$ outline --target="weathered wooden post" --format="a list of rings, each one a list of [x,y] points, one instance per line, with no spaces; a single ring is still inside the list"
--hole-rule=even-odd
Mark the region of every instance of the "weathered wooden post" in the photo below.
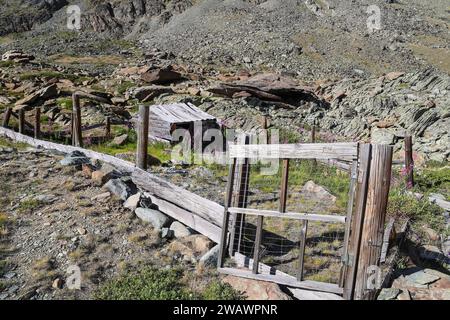
[[[248,191],[249,185],[249,173],[250,167],[248,159],[239,159],[237,163],[237,172],[235,182],[234,191],[232,195],[232,202],[234,207],[246,208],[247,206]],[[243,236],[243,230],[245,223],[245,215],[235,213],[231,215],[230,239],[229,252],[230,256],[233,256],[235,251],[240,252],[242,238]],[[238,138],[238,143],[246,145],[250,144],[250,135],[245,134]],[[239,142],[239,138],[243,140]],[[236,241],[236,235],[237,237],[237,244]]]
[[[105,135],[108,139],[111,135],[111,125],[110,118],[111,117],[107,116],[105,118]]]
[[[34,132],[34,137],[35,139],[39,139],[40,137],[40,123],[41,113],[41,109],[40,107],[36,107],[35,110],[35,115]]]
[[[344,275],[344,299],[348,300],[352,300],[354,296],[354,292],[358,262],[360,251],[361,236],[364,219],[366,204],[368,184],[370,172],[370,168],[372,153],[372,148],[371,144],[361,144],[359,147],[359,164],[357,172],[356,198],[354,212],[351,223],[351,233],[349,237],[348,247],[345,249],[343,260],[345,267],[343,271]]]
[[[18,118],[19,122],[19,133],[24,134],[25,132],[25,112],[23,108],[19,110],[19,114]]]
[[[414,187],[414,167],[413,152],[413,148],[412,137],[410,136],[405,136],[404,140],[405,146],[405,162],[406,182],[406,186],[409,190],[410,189]]]
[[[358,262],[354,296],[355,300],[365,300],[374,299],[379,285],[376,281],[380,271],[379,269],[385,222],[391,178],[393,147],[388,145],[372,145],[372,157],[371,161],[366,204],[361,236],[360,251]]]
[[[6,128],[7,126],[8,128],[10,118],[11,118],[12,113],[12,109],[13,108],[10,107],[6,108],[3,119],[2,126]]]
[[[73,146],[82,147],[83,145],[82,137],[81,118],[81,114],[80,97],[76,91],[72,96],[73,107],[72,114],[72,144]]]
[[[149,106],[139,105],[139,115],[137,132],[138,138],[136,164],[137,167],[144,170],[147,170],[148,164],[148,143],[149,135],[148,137],[149,129]]]
[[[316,143],[316,122],[315,120],[311,130],[311,143]],[[317,161],[315,158],[313,161],[313,166],[314,168],[317,167]]]

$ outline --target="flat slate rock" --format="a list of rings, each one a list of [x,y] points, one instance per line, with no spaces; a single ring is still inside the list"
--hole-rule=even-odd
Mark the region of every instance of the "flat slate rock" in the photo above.
[[[394,300],[398,297],[401,292],[401,290],[397,288],[383,288],[377,298],[377,300]]]
[[[432,274],[427,273],[423,271],[419,271],[412,274],[405,276],[406,280],[409,282],[420,285],[427,285],[436,281],[440,279],[440,277]]]

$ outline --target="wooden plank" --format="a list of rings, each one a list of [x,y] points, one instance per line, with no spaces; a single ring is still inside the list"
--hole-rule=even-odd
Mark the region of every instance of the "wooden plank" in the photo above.
[[[386,226],[385,231],[383,237],[383,241],[380,258],[380,263],[384,263],[386,261],[386,257],[388,252],[392,232],[396,233],[395,232],[395,225],[394,227],[395,219],[391,218]]]
[[[334,159],[329,159],[327,160],[318,160],[318,162],[334,167],[335,167],[344,171],[345,171],[349,172],[351,169],[351,165],[347,162],[341,161]]]
[[[338,159],[351,161],[357,159],[357,143],[334,143],[332,144],[290,144],[250,145],[230,145],[230,158],[237,158],[264,159],[278,159],[282,158],[287,159],[320,159],[324,160],[333,159]]]
[[[263,234],[263,222],[264,218],[262,216],[258,216],[257,219],[256,230],[256,234],[254,246],[254,253],[253,258],[254,262],[252,272],[255,274],[259,273],[258,272],[259,263],[260,255],[260,251]]]
[[[139,169],[147,170],[148,164],[148,152],[149,118],[149,106],[141,105],[139,107],[139,116],[137,132],[138,140],[137,144],[136,165]]]
[[[306,246],[307,234],[308,225],[308,221],[303,221],[303,224],[300,235],[299,254],[299,265],[297,279],[299,281],[303,281],[304,265],[304,258]]]
[[[250,271],[230,268],[220,268],[217,270],[221,273],[244,278],[269,282],[271,282],[291,287],[318,291],[323,292],[328,292],[338,294],[342,294],[343,289],[338,286],[339,285],[308,280],[302,281],[293,280],[287,277],[276,275],[258,274],[254,274]]]
[[[0,134],[8,137],[18,142],[26,143],[34,147],[41,147],[47,149],[55,150],[66,153],[70,153],[74,151],[80,151],[93,160],[97,160],[109,163],[115,166],[125,172],[130,172],[134,183],[143,190],[166,201],[178,206],[201,217],[214,225],[221,227],[224,207],[219,204],[190,192],[146,171],[136,168],[133,163],[108,155],[90,150],[77,147],[64,145],[42,140],[38,140],[16,132],[12,130],[0,127]]]
[[[2,123],[2,127],[8,128],[7,127],[9,126],[9,122],[12,114],[12,109],[13,108],[9,107],[5,110]]]
[[[358,161],[354,161],[352,164],[352,168],[350,176],[350,182],[347,209],[346,223],[344,237],[344,244],[343,248],[342,257],[348,258],[348,249],[350,236],[352,219],[354,210],[355,197],[356,187],[358,175]],[[343,287],[345,278],[346,271],[348,264],[347,260],[343,261],[340,274],[340,280],[339,282],[341,287]]]
[[[379,266],[383,238],[383,234],[385,223],[386,211],[390,186],[392,162],[393,147],[388,145],[372,145],[372,151],[373,149],[366,206],[362,231],[360,254],[358,261],[358,267],[355,286],[355,299],[360,300],[375,299],[376,290],[368,288],[368,269],[372,266]]]
[[[231,213],[238,213],[248,215],[253,215],[267,217],[273,217],[293,219],[298,220],[317,221],[339,223],[345,223],[347,217],[336,215],[327,215],[304,213],[298,213],[288,212],[284,213],[277,211],[265,210],[251,209],[231,207],[227,210]]]
[[[151,198],[153,203],[158,206],[159,210],[164,213],[176,220],[177,220],[200,233],[206,236],[210,239],[216,243],[219,243],[220,241],[221,228],[211,223],[199,216],[182,208],[160,198],[153,196]]]
[[[371,154],[372,146],[369,144],[360,144],[359,161],[356,201],[355,212],[353,218],[352,217],[351,232],[349,242],[348,255],[343,257],[347,265],[344,283],[344,299],[348,300],[352,300],[354,296],[354,291],[359,253],[361,237],[361,231],[364,220],[364,215],[366,204],[366,199],[370,169]]]
[[[229,213],[228,208],[231,204],[232,200],[232,196],[234,184],[234,177],[236,166],[236,160],[233,161],[229,166],[228,178],[227,185],[225,204],[223,216],[222,229],[220,243],[220,249],[217,263],[219,268],[223,267],[225,256],[227,241],[228,230],[229,220]]]

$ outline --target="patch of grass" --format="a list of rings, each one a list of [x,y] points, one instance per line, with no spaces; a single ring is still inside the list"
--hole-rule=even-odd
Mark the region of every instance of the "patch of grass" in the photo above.
[[[232,287],[217,280],[211,282],[200,292],[190,289],[188,284],[184,276],[183,270],[174,268],[165,270],[152,267],[147,267],[142,270],[124,275],[110,281],[100,287],[93,295],[95,299],[104,300],[197,300],[201,299],[206,300],[239,300],[244,298],[240,292],[235,291]]]
[[[245,298],[243,293],[237,291],[228,284],[222,282],[217,280],[214,280],[208,285],[201,295],[202,300],[242,300]]]
[[[73,103],[71,98],[58,98],[56,102],[58,106],[65,110],[72,110],[73,106]]]
[[[182,271],[177,269],[161,270],[154,268],[147,268],[137,273],[128,274],[112,280],[101,286],[99,290],[94,293],[94,298],[101,300],[178,300],[182,299],[191,300],[194,298],[194,294],[187,289],[181,281],[182,277]]]
[[[445,228],[445,220],[442,208],[428,201],[427,196],[420,200],[413,196],[406,193],[403,189],[396,188],[390,191],[387,212],[387,214],[392,217],[399,219],[404,219],[409,218],[413,225],[420,226],[426,224],[439,233],[444,234],[449,233]]]
[[[2,137],[0,137],[0,145],[1,147],[14,148],[18,150],[24,150],[30,146],[24,143],[17,143],[12,141],[12,140]]]
[[[12,61],[0,61],[0,68],[5,68],[10,67],[14,65],[14,62]]]
[[[450,201],[450,167],[442,164],[430,163],[426,167],[419,171],[415,176],[416,187],[422,192],[429,192],[440,193],[444,195],[447,199],[447,201]]]
[[[131,88],[135,86],[134,82],[129,81],[125,81],[117,87],[117,92],[121,95],[125,94],[126,91]]]
[[[31,213],[35,210],[40,207],[42,203],[39,201],[35,199],[31,199],[27,200],[20,202],[18,209],[17,209],[19,213]]]

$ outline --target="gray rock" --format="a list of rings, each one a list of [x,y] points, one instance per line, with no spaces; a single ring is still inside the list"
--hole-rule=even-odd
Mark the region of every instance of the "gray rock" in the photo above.
[[[377,298],[377,300],[395,300],[397,297],[401,292],[401,290],[396,288],[383,288]]]
[[[177,221],[176,221],[172,223],[170,227],[170,230],[172,230],[175,237],[177,238],[181,238],[189,236],[192,234],[192,231],[187,227],[181,223]]]
[[[201,257],[199,261],[199,264],[206,267],[215,267],[217,264],[220,248],[220,245],[217,245],[214,247]]]
[[[122,200],[125,201],[129,198],[132,193],[132,191],[130,187],[120,179],[112,179],[107,182],[104,186],[104,188],[105,188],[118,197]]]
[[[141,193],[137,193],[137,194],[131,196],[125,201],[124,206],[126,208],[131,210],[132,211],[136,210],[137,206],[138,207],[141,200]]]
[[[122,134],[124,135],[121,135],[113,139],[114,140],[110,143],[113,145],[121,146],[122,145],[126,143],[128,139],[128,135],[126,134]]]
[[[135,211],[136,215],[142,220],[146,222],[151,224],[155,229],[160,230],[164,227],[165,227],[170,223],[170,219],[165,215],[159,211],[151,209],[143,208],[137,208]]]
[[[60,164],[64,166],[79,166],[83,164],[87,164],[90,163],[90,159],[86,157],[83,153],[78,151],[75,151],[70,154],[60,161]]]
[[[166,239],[172,239],[174,236],[174,232],[168,228],[162,228],[161,231],[161,238]]]
[[[416,272],[406,276],[405,277],[408,282],[419,285],[427,285],[436,281],[440,279],[440,277],[438,276],[427,273],[422,270],[417,272]]]

